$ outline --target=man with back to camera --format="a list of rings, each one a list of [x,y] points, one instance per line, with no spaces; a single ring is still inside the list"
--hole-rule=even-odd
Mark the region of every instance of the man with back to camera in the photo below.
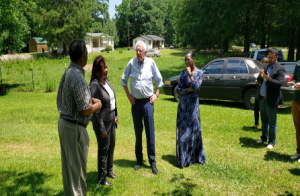
[[[260,99],[259,103],[261,115],[262,127],[262,135],[260,139],[255,142],[259,144],[266,142],[269,135],[269,139],[267,149],[271,150],[274,148],[276,136],[277,126],[277,115],[278,105],[283,103],[283,98],[280,89],[285,77],[285,68],[277,62],[278,56],[278,49],[272,48],[269,53],[268,57],[269,63],[264,66],[263,76],[263,80],[262,84],[260,88]]]
[[[86,128],[91,118],[93,113],[99,111],[102,105],[100,100],[92,98],[87,84],[84,75],[85,72],[83,68],[87,63],[88,55],[86,46],[84,40],[75,40],[70,44],[69,51],[71,62],[69,66],[64,73],[61,79],[57,96],[57,107],[60,114],[58,125],[58,129],[60,141],[61,151],[62,173],[63,179],[64,195],[68,196],[73,195],[86,195],[87,190],[86,177],[86,170],[89,145],[89,137]]]
[[[137,162],[134,169],[137,170],[141,168],[143,164],[142,141],[142,135],[143,127],[142,120],[144,117],[144,123],[147,141],[147,147],[148,159],[152,169],[153,174],[157,175],[158,171],[156,167],[155,152],[155,131],[153,113],[154,115],[154,103],[157,99],[160,91],[160,88],[163,84],[161,75],[153,59],[145,57],[146,53],[146,44],[142,41],[138,41],[136,45],[136,53],[137,57],[130,60],[125,69],[123,74],[121,83],[132,106],[132,114],[135,132],[136,140],[135,147],[135,151]],[[153,79],[156,81],[157,87],[155,95],[153,92]],[[131,79],[130,84],[131,94],[127,87],[127,82],[130,76]]]

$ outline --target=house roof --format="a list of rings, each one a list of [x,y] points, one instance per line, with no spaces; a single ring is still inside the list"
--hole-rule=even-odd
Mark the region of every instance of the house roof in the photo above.
[[[102,36],[109,37],[113,37],[108,35],[107,35],[103,33],[87,33],[86,36],[100,37]]]
[[[33,37],[36,41],[38,44],[43,43],[47,43],[47,40],[45,40],[41,37]]]
[[[147,40],[164,40],[164,39],[158,36],[154,35],[141,35],[138,37],[141,37]]]

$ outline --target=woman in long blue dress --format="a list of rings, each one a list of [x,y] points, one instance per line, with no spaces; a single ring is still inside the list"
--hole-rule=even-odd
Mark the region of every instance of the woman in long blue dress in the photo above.
[[[176,156],[179,167],[183,168],[197,163],[204,164],[206,159],[204,152],[202,139],[200,118],[198,93],[202,82],[202,78],[203,72],[195,66],[194,60],[195,60],[193,51],[189,51],[185,56],[186,69],[181,72],[177,92],[180,98],[178,106],[177,118],[176,143]]]

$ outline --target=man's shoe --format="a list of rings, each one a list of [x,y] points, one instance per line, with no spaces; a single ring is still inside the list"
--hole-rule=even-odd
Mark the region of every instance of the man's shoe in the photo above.
[[[296,154],[290,157],[290,159],[295,160],[300,158],[300,154],[298,153],[296,153]]]
[[[156,175],[157,175],[158,171],[156,167],[156,165],[152,165],[154,166],[151,166],[152,170],[152,173]]]
[[[99,184],[106,186],[112,186],[112,183],[111,183],[107,181],[103,182],[102,182]]]
[[[267,147],[268,150],[273,150],[274,146],[271,144],[270,143]]]
[[[108,177],[112,179],[114,179],[118,177],[116,175],[112,173],[113,174],[109,174]]]
[[[262,144],[263,143],[262,139],[260,139],[255,142],[258,144]]]
[[[138,170],[143,166],[138,164],[136,166],[135,164],[134,170]]]

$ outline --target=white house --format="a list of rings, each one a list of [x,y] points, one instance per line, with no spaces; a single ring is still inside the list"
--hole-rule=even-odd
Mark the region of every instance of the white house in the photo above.
[[[99,52],[103,49],[108,45],[114,50],[114,38],[111,36],[107,35],[103,33],[87,33],[84,39],[88,52],[88,53],[95,52]],[[63,42],[57,42],[57,49],[58,53],[61,53],[63,50]],[[72,42],[68,43],[66,43],[67,45],[67,49],[69,48],[69,44]],[[93,39],[93,43],[92,41]]]
[[[145,49],[147,50],[152,49],[156,49],[154,48],[159,49],[164,48],[164,39],[158,36],[154,35],[141,35],[133,39],[133,50],[135,50],[136,43],[140,40],[145,42],[147,48]]]

